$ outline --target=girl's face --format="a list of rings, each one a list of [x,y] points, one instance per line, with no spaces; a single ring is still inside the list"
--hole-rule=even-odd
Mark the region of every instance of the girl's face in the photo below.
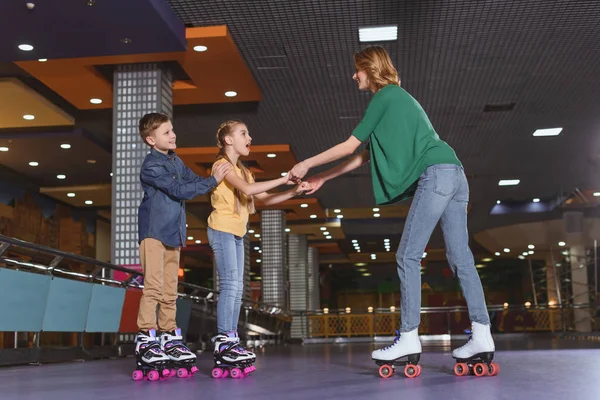
[[[359,91],[360,90],[370,90],[370,82],[367,75],[365,71],[357,69],[355,73],[352,78],[354,80],[357,82]]]
[[[250,152],[250,146],[252,139],[245,124],[237,124],[233,129],[231,133],[225,138],[227,145],[230,145],[237,154],[241,156],[248,156]]]

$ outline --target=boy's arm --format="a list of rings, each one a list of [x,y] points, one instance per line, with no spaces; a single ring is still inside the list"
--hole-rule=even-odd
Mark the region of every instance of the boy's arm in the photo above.
[[[217,180],[212,176],[205,179],[194,174],[198,179],[191,180],[183,179],[183,183],[179,183],[175,174],[168,171],[163,165],[153,165],[142,167],[140,177],[143,182],[158,189],[175,198],[181,200],[190,200],[200,195],[208,193],[217,186]]]

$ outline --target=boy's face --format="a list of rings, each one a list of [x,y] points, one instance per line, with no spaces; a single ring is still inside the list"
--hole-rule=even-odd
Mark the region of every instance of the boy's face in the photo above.
[[[176,135],[173,129],[172,123],[169,120],[158,127],[151,135],[147,137],[147,142],[154,148],[162,153],[167,154],[169,150],[176,150]]]

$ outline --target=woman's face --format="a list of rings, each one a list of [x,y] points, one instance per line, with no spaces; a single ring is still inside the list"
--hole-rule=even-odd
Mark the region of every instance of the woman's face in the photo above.
[[[359,91],[360,90],[370,90],[370,83],[367,75],[365,71],[357,69],[355,73],[352,78],[357,82]]]

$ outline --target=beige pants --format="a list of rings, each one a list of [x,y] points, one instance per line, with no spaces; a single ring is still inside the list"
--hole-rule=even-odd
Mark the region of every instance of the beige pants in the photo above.
[[[160,241],[148,237],[141,242],[139,250],[144,279],[144,287],[139,309],[137,323],[139,330],[145,331],[158,328],[160,332],[171,331],[176,328],[176,308],[180,247],[175,248],[163,245]],[[158,325],[157,327],[156,306],[158,305]]]

